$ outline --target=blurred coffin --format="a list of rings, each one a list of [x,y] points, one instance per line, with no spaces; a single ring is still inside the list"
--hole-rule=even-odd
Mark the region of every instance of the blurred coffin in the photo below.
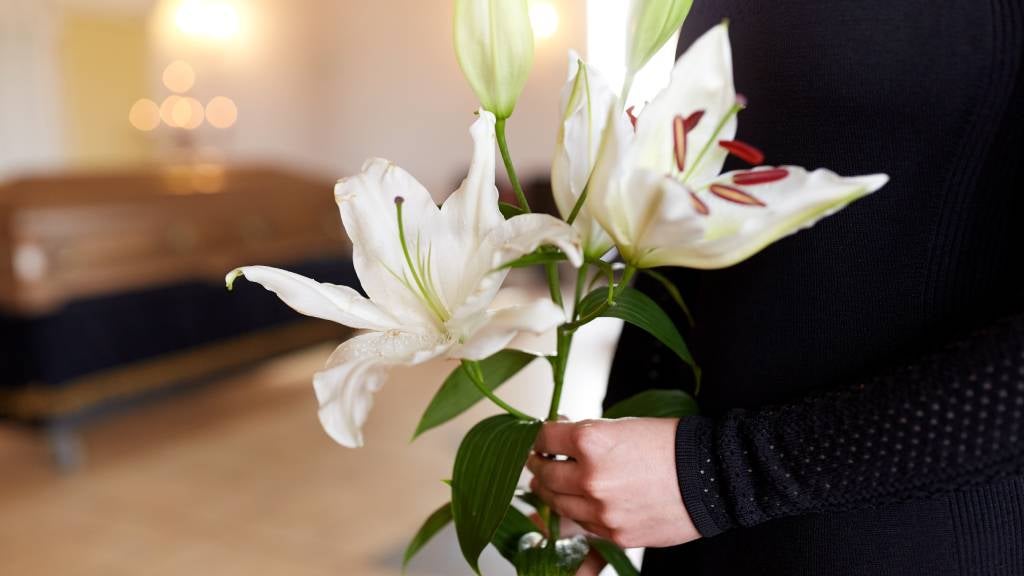
[[[0,415],[46,425],[54,434],[58,456],[74,446],[67,434],[85,418],[132,399],[203,378],[312,343],[345,337],[345,329],[325,322],[303,320],[262,289],[241,282],[234,295],[224,290],[223,274],[240,264],[271,263],[329,282],[356,285],[330,184],[279,170],[206,164],[119,173],[55,176],[16,181],[0,188],[0,307]],[[64,464],[73,464],[76,454],[63,454]]]

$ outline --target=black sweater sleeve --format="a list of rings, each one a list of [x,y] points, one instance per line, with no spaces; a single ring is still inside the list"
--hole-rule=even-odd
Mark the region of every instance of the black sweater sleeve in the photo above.
[[[707,537],[738,526],[753,526],[775,518],[807,513],[836,511],[922,498],[1024,472],[1024,315],[1009,318],[915,361],[869,379],[841,388],[813,394],[786,404],[749,410],[733,409],[714,419],[703,417],[683,418],[677,430],[677,470],[684,501],[699,531]]]

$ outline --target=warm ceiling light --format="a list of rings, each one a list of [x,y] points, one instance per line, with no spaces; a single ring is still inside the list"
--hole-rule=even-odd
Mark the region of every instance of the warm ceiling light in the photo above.
[[[546,39],[552,37],[557,32],[559,21],[558,11],[552,3],[538,0],[530,3],[529,14],[533,31],[535,38],[542,39]]]
[[[217,39],[228,39],[234,37],[238,34],[240,26],[238,12],[233,4],[225,0],[183,0],[177,11],[175,19],[178,28],[187,35]]]
[[[140,99],[134,103],[129,112],[129,120],[132,126],[138,130],[147,132],[156,129],[160,123],[160,110],[158,105],[150,99]]]
[[[161,104],[159,109],[160,117],[164,124],[170,127],[180,127],[176,122],[174,116],[174,111],[177,105],[182,99],[182,97],[177,95],[170,95]]]
[[[165,86],[173,92],[180,93],[184,93],[191,89],[194,85],[196,77],[194,70],[187,62],[180,60],[176,60],[168,65],[163,72],[162,79]]]
[[[218,96],[211,99],[206,106],[206,118],[209,123],[216,128],[225,129],[229,128],[236,123],[238,113],[236,104],[228,97]]]
[[[189,130],[193,130],[201,126],[204,121],[204,109],[200,102],[194,98],[190,97],[182,97],[174,105],[172,111],[172,117],[176,126]]]

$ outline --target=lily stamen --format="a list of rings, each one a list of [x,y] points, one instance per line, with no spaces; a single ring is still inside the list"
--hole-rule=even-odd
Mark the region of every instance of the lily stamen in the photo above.
[[[733,175],[733,182],[738,185],[755,185],[773,182],[781,180],[785,178],[789,175],[789,171],[783,168],[773,168],[775,169],[760,170],[738,173]]]
[[[720,120],[718,124],[708,140],[697,155],[693,163],[691,163],[687,171],[682,178],[682,182],[686,183],[704,158],[711,147],[716,141],[730,119],[737,115],[739,111],[745,108],[745,103],[736,102],[724,116]],[[696,118],[695,122],[699,121],[703,116],[702,111],[699,117]]]
[[[682,173],[685,169],[686,152],[687,148],[686,143],[688,130],[686,127],[686,120],[680,115],[676,115],[673,120],[674,157],[677,169]]]
[[[725,200],[738,204],[752,206],[767,206],[764,202],[741,189],[732,186],[716,183],[709,185],[709,191],[716,196]]]
[[[635,132],[637,127],[638,119],[634,112],[635,108],[635,105],[631,105],[626,109],[626,113],[630,121]]]
[[[697,110],[686,117],[684,124],[685,129],[688,133],[694,130],[698,124],[705,114],[705,110]]]
[[[718,145],[725,149],[731,154],[752,165],[760,165],[764,160],[764,156],[763,152],[751,145],[738,140],[719,140]]]
[[[430,284],[430,277],[421,273],[421,269],[429,274],[430,270],[429,259],[429,250],[426,265],[420,258],[422,252],[417,245],[417,259],[421,261],[419,267],[414,263],[409,250],[404,228],[402,208],[405,200],[402,196],[396,196],[394,200],[396,208],[396,216],[400,243],[406,263],[418,291],[418,296],[443,325],[451,317]]]
[[[699,198],[695,192],[690,191],[689,193],[691,202],[696,212],[701,215],[706,216],[710,214],[710,210],[706,203]]]

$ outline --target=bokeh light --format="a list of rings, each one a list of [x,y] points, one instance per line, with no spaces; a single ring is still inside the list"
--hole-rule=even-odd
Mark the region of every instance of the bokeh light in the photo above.
[[[194,98],[190,97],[181,97],[174,105],[171,112],[174,125],[189,130],[194,130],[203,124],[205,116],[204,108],[200,102]]]
[[[145,98],[139,100],[134,103],[129,112],[129,121],[133,127],[138,130],[147,132],[155,129],[159,126],[161,119],[159,106],[153,101]]]
[[[218,96],[211,99],[206,106],[206,120],[213,126],[217,128],[224,129],[230,128],[236,123],[238,114],[237,107],[233,100],[222,96]]]
[[[196,78],[195,72],[191,65],[184,61],[180,60],[176,60],[168,65],[165,69],[162,77],[164,85],[171,91],[177,93],[183,93],[188,91],[194,86]]]
[[[546,39],[552,37],[557,32],[559,21],[559,15],[557,9],[551,2],[539,0],[535,0],[530,3],[529,10],[529,15],[534,35],[538,39]]]
[[[240,21],[237,9],[233,4],[225,0],[183,0],[176,13],[175,20],[177,26],[185,35],[215,39],[229,39],[238,35],[240,28]]]
[[[170,95],[160,104],[160,118],[165,125],[172,127],[179,127],[174,118],[174,111],[179,101],[183,98],[177,95]]]

